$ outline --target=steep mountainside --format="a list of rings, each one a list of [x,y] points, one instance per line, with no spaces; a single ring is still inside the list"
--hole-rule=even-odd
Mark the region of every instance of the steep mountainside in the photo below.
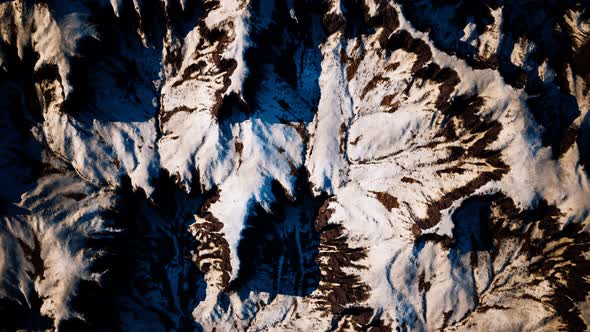
[[[17,0],[0,2],[0,252],[0,330],[117,331],[286,331],[487,331],[590,330],[590,1],[409,0],[219,0]]]

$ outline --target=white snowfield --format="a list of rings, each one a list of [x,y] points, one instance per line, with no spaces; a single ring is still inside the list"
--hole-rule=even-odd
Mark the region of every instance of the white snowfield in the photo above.
[[[72,1],[51,2],[7,1],[0,4],[0,179],[5,192],[0,195],[0,330],[22,329],[160,331],[193,330],[242,331],[521,331],[586,330],[590,328],[590,57],[590,22],[590,10],[581,4],[534,8],[531,21],[557,22],[571,49],[562,64],[530,30],[513,31],[512,4],[473,1],[472,7],[427,1],[303,1],[261,0],[181,1]]]

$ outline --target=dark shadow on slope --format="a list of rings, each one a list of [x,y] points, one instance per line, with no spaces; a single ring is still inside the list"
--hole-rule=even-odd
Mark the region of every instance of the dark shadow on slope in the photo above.
[[[37,179],[41,170],[41,146],[35,139],[31,133],[31,129],[40,121],[42,112],[34,84],[33,66],[36,60],[35,55],[30,48],[25,48],[22,59],[18,57],[16,47],[0,42],[0,51],[4,54],[5,60],[4,66],[6,70],[0,68],[0,183],[3,189],[0,193],[0,215],[9,214],[10,210],[15,212],[14,204],[19,202],[21,194],[28,190]]]
[[[31,307],[26,306],[5,298],[0,298],[0,316],[2,319],[0,330],[1,331],[36,330],[50,330],[53,326],[53,320],[45,316],[41,316],[38,312],[40,305],[40,300],[38,299],[31,303]]]
[[[562,155],[575,143],[578,130],[572,125],[575,120],[581,113],[576,98],[572,95],[560,92],[556,86],[551,87],[545,86],[536,97],[532,97],[527,100],[527,104],[537,122],[543,126],[544,131],[541,137],[543,145],[552,147],[552,157],[557,159]]]
[[[229,94],[222,103],[225,107],[220,117],[220,122],[227,119],[232,107],[252,119],[258,119],[267,124],[280,123],[297,125],[311,123],[320,95],[318,79],[321,69],[322,56],[319,47],[324,37],[321,24],[321,4],[304,4],[297,1],[294,9],[297,16],[297,21],[291,18],[285,2],[277,2],[273,10],[269,27],[265,29],[258,29],[254,23],[250,35],[253,46],[246,50],[245,59],[248,69],[241,98],[235,95]],[[264,17],[263,7],[269,5],[259,1],[255,1],[249,5],[253,16]],[[241,117],[234,117],[235,121]]]
[[[124,177],[116,193],[116,205],[103,214],[103,218],[111,223],[112,227],[122,230],[113,236],[96,236],[88,241],[89,250],[99,250],[107,253],[95,260],[91,267],[91,272],[104,273],[100,284],[92,281],[79,282],[76,294],[71,303],[74,309],[84,315],[85,321],[74,319],[63,322],[61,327],[65,330],[93,330],[102,331],[123,330],[126,324],[137,324],[168,330],[198,330],[199,326],[193,319],[191,315],[193,309],[204,297],[205,284],[203,276],[191,259],[191,250],[195,247],[194,240],[187,231],[195,209],[199,207],[200,197],[187,195],[177,187],[173,178],[163,171],[154,184],[153,200],[148,199],[142,190],[133,189],[129,177]]]
[[[285,190],[276,180],[271,183],[272,192],[277,201],[271,206],[271,211],[266,211],[261,206],[256,206],[253,213],[248,219],[241,234],[241,239],[238,246],[238,254],[240,265],[238,276],[229,286],[229,291],[237,291],[245,297],[252,291],[269,293],[273,295],[282,294],[298,296],[307,296],[317,288],[319,281],[319,269],[314,259],[318,252],[319,240],[319,233],[314,230],[313,225],[320,207],[323,202],[323,198],[314,198],[308,190],[305,174],[301,174],[295,197],[289,197]]]
[[[157,59],[162,46],[164,24],[161,10],[154,11],[149,1],[146,6],[141,6],[141,11],[150,15],[143,19],[137,15],[132,2],[124,1],[119,11],[120,18],[116,17],[111,7],[96,4],[88,6],[92,9],[87,23],[95,28],[96,34],[83,37],[78,43],[75,56],[70,59],[70,71],[67,78],[72,88],[62,107],[62,111],[84,123],[97,119],[101,121],[116,121],[131,122],[146,121],[154,117],[155,112],[152,103],[152,98],[156,97],[156,89],[149,83],[157,78]],[[147,43],[153,43],[150,48],[144,47],[139,31],[145,29],[144,37]]]
[[[138,15],[132,1],[122,1],[117,18],[110,5],[91,3],[85,4],[89,13],[86,23],[95,30],[94,34],[83,37],[78,43],[75,56],[70,59],[70,71],[67,78],[73,88],[62,107],[62,111],[74,117],[83,123],[90,123],[95,119],[103,121],[139,122],[151,120],[158,114],[159,108],[152,100],[159,100],[158,89],[153,82],[159,80],[161,66],[170,65],[178,70],[181,54],[179,48],[173,48],[160,63],[168,27],[172,38],[179,38],[196,25],[203,13],[202,5],[189,1],[183,11],[179,1],[170,1],[166,4],[155,1],[141,2]]]
[[[489,251],[493,249],[494,245],[490,227],[490,202],[484,198],[476,196],[466,199],[461,205],[453,214],[453,220],[454,224],[453,233],[453,238],[456,242],[454,248],[462,253],[477,251]]]
[[[580,126],[579,135],[577,139],[577,143],[582,164],[585,169],[586,173],[590,176],[590,113],[587,113],[585,117]]]

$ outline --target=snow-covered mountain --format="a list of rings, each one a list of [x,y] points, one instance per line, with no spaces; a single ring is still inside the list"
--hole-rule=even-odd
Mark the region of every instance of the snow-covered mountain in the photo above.
[[[14,0],[0,3],[0,331],[25,330],[94,331],[535,331],[590,330],[590,1],[416,0],[250,0]]]

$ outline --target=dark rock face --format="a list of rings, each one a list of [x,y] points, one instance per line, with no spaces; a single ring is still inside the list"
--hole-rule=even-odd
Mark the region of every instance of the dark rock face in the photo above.
[[[588,330],[590,309],[590,3],[586,0],[547,1],[455,0],[201,1],[13,1],[0,1],[0,326],[0,330],[119,331],[160,330],[164,331],[289,330],[350,331],[511,330]]]

